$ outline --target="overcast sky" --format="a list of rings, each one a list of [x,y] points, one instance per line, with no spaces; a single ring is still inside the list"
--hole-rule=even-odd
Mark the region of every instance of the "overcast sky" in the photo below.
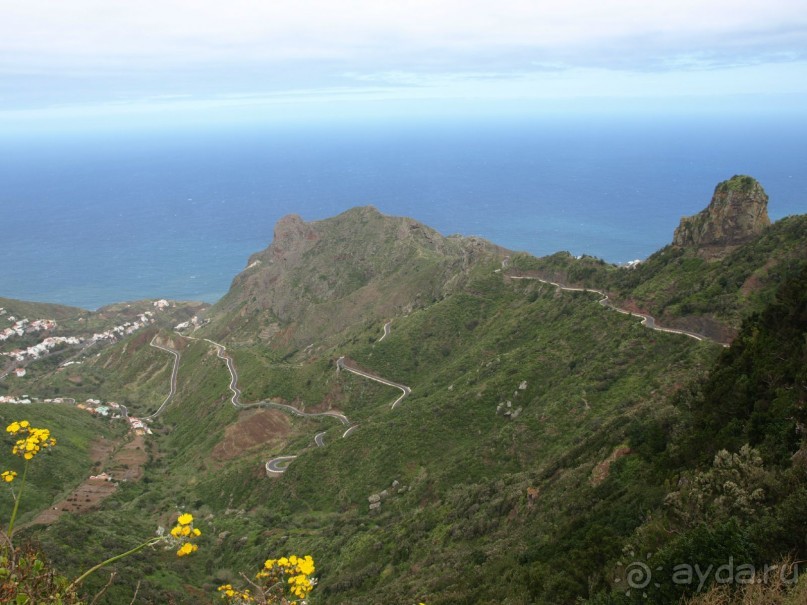
[[[489,106],[532,103],[574,107],[624,101],[719,107],[721,102],[774,107],[803,107],[807,98],[807,7],[804,0],[400,0],[229,0],[225,2],[206,0],[0,0],[0,124],[44,119],[67,120],[80,116],[125,116],[217,111],[246,112],[329,111],[335,108],[445,106],[458,101]]]

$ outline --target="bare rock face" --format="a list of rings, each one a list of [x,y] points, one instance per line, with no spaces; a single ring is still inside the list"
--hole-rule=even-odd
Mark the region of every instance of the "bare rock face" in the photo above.
[[[309,224],[305,223],[299,215],[292,214],[281,218],[275,226],[273,243],[269,249],[272,261],[284,261],[294,263],[298,262],[303,253],[319,238],[315,229]]]
[[[682,218],[673,238],[673,246],[698,248],[708,256],[718,256],[748,241],[760,233],[770,222],[767,211],[768,197],[760,184],[753,177],[743,175],[734,177],[717,185],[711,201],[708,207],[695,216]]]

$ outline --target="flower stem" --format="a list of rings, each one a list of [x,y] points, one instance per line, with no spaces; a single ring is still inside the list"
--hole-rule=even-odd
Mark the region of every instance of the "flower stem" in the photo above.
[[[94,566],[85,572],[73,581],[67,591],[77,588],[80,583],[90,575],[96,571],[104,567],[133,554],[147,547],[155,544],[165,539],[162,535],[148,540],[130,550],[112,557]]]
[[[15,502],[9,523],[8,536],[10,540],[13,536],[13,531],[16,518],[21,498],[24,490],[27,474],[29,464],[29,460],[26,460],[20,486],[19,491],[15,498]]]

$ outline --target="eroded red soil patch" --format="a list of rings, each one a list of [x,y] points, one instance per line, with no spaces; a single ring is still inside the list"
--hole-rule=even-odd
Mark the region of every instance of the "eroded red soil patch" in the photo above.
[[[595,486],[603,482],[609,475],[611,465],[618,460],[632,453],[631,449],[625,445],[620,445],[611,454],[610,456],[596,466],[592,471],[590,479],[591,484]]]
[[[236,423],[227,427],[224,437],[215,447],[212,452],[212,457],[216,460],[221,461],[234,458],[242,454],[247,450],[253,447],[283,440],[290,433],[290,422],[287,414],[278,410],[268,409],[261,409],[244,412]]]

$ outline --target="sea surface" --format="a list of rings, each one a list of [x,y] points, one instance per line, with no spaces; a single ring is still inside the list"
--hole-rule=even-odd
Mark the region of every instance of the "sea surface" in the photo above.
[[[643,258],[669,242],[681,216],[697,213],[708,204],[716,184],[738,173],[758,178],[769,195],[771,219],[807,212],[807,125],[782,119],[642,119],[620,118],[377,122],[325,125],[146,132],[109,132],[93,135],[39,135],[28,138],[0,138],[0,227],[3,253],[0,259],[0,296],[96,308],[117,301],[162,297],[213,302],[226,292],[234,275],[244,268],[249,255],[271,244],[274,223],[284,214],[297,213],[307,220],[323,219],[357,205],[373,205],[386,214],[411,216],[446,234],[480,235],[511,249],[543,255],[562,250],[601,257],[613,263]]]

